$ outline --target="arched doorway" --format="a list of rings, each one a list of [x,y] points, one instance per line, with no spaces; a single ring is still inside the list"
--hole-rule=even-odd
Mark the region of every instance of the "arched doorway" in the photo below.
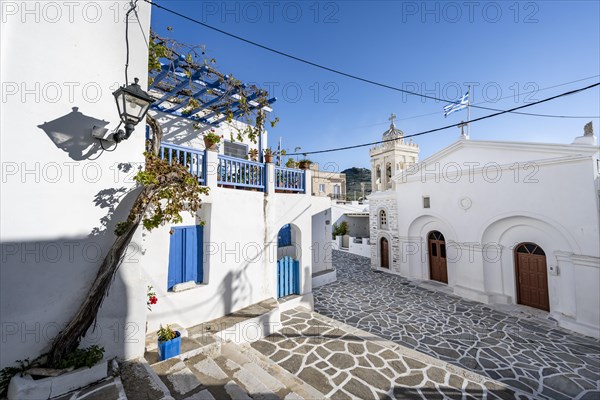
[[[445,238],[439,231],[431,231],[428,236],[429,263],[430,275],[430,279],[448,284]]]
[[[300,276],[300,260],[301,256],[300,237],[300,230],[294,224],[287,224],[282,226],[278,233],[277,240],[278,247],[277,248],[277,298],[285,297],[291,295],[296,295],[301,293]]]
[[[383,268],[389,269],[389,244],[387,238],[383,237],[380,240],[380,267]]]
[[[533,243],[522,243],[515,248],[515,262],[517,285],[517,303],[544,310],[549,311],[549,303],[547,273],[546,258],[545,253],[542,248]]]

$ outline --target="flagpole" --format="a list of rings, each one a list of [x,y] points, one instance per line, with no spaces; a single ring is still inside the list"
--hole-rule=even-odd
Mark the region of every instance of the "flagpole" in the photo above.
[[[278,161],[277,165],[280,166],[282,165],[281,155],[281,151],[282,139],[280,135],[279,139],[278,148]]]
[[[470,85],[468,85],[468,96],[467,101],[468,99],[467,108],[467,135],[470,139],[470,104],[471,100]]]

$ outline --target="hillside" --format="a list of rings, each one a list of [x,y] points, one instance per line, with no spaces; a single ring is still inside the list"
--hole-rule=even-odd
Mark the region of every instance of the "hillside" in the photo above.
[[[346,174],[346,191],[348,199],[353,200],[355,191],[356,191],[356,196],[358,199],[361,195],[361,182],[365,182],[365,196],[371,192],[371,173],[370,169],[353,167],[340,172]]]

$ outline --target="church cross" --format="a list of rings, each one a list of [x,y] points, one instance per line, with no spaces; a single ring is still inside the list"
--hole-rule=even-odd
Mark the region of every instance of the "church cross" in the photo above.
[[[396,117],[396,115],[392,113],[391,114],[391,115],[389,119],[390,120],[392,125],[394,125],[394,121]]]
[[[465,127],[469,125],[463,121],[461,121],[461,123],[457,125],[461,130],[461,136],[464,137],[465,137],[464,128]]]

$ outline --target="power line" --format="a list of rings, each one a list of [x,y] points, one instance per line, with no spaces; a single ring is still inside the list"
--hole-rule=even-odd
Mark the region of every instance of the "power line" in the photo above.
[[[584,91],[600,85],[600,82],[588,86],[567,92],[532,103],[520,106],[507,110],[502,111],[497,113],[491,114],[468,121],[469,123],[476,122],[497,116],[517,110],[529,107],[552,100]],[[289,153],[285,155],[291,156],[325,153],[364,147],[399,140],[397,139],[388,139],[373,142],[330,149],[297,153]],[[461,125],[463,123],[458,123],[413,134],[403,136],[401,139],[415,137],[447,129]]]
[[[453,101],[447,100],[410,91],[348,73],[313,62],[253,41],[220,29],[160,5],[153,1],[149,0],[143,0],[153,6],[214,31],[263,49],[308,65],[350,78],[377,86],[404,93],[420,97],[447,103],[456,103]],[[532,114],[513,112],[517,114],[549,117],[568,118],[572,118],[568,116],[557,116],[538,114]],[[471,105],[471,107],[492,111],[501,111],[512,112],[512,111],[496,109],[482,106]]]
[[[547,90],[554,88],[563,86],[599,77],[600,75],[596,75],[588,77],[579,79],[572,81],[559,84],[539,89],[530,92],[522,93],[524,95],[532,94]],[[434,112],[423,114],[403,118],[399,118],[395,121],[403,121],[422,117],[441,114],[441,111]],[[389,122],[380,122],[362,126],[353,128],[360,129],[383,125],[387,125]],[[596,119],[600,118],[600,116],[592,116],[588,117],[580,116],[562,116],[565,118],[581,118],[590,119],[588,118]],[[513,97],[515,97],[511,95],[502,97],[496,100],[497,101]],[[485,101],[474,104],[481,104],[488,103],[491,101]],[[539,114],[539,116],[544,116],[543,114]],[[534,114],[527,114],[530,115],[536,115]]]

